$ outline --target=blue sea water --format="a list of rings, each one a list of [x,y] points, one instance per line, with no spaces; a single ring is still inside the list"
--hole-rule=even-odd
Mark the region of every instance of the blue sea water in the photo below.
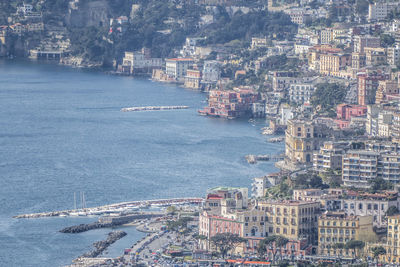
[[[75,258],[91,249],[93,242],[105,239],[110,229],[101,229],[79,234],[62,234],[57,231],[67,226],[93,221],[97,218],[65,218],[13,219],[12,215],[73,208],[73,193],[85,192],[87,207],[131,200],[165,198],[187,196],[203,196],[208,188],[220,185],[231,186],[250,186],[251,178],[276,171],[272,162],[250,165],[243,158],[247,154],[281,153],[284,145],[267,143],[260,130],[265,124],[262,119],[253,125],[246,120],[230,121],[199,116],[196,111],[206,104],[206,95],[174,86],[152,82],[148,80],[114,76],[46,64],[12,61],[0,61],[0,252],[0,266],[62,266],[70,263]],[[133,228],[123,228],[129,234],[109,248],[106,255],[114,257],[122,254],[124,249],[144,235]],[[121,112],[120,108],[146,105],[186,105],[191,107],[186,110],[133,112]]]

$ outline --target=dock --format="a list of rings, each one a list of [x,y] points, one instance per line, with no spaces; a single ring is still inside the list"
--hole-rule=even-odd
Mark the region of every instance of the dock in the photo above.
[[[282,155],[246,155],[245,158],[249,164],[255,164],[259,161],[279,161],[283,159],[285,157]]]
[[[123,212],[128,212],[138,210],[138,209],[152,206],[155,207],[161,207],[175,205],[200,204],[205,200],[202,198],[198,198],[193,197],[189,198],[179,198],[165,199],[151,200],[135,201],[125,202],[101,206],[88,208],[57,211],[46,212],[26,214],[17,215],[13,217],[18,219],[25,218],[57,217],[76,216],[96,216],[114,214],[119,214]]]
[[[146,106],[144,107],[134,107],[122,108],[121,111],[123,112],[142,111],[153,111],[170,110],[188,109],[190,107],[188,106]]]

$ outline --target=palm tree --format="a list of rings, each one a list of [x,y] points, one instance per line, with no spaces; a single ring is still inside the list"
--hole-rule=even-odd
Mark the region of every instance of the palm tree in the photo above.
[[[352,253],[354,254],[353,257],[354,259],[357,255],[356,251],[362,249],[365,245],[366,244],[362,241],[356,240],[351,240],[347,242],[345,246],[348,249],[353,249],[354,252]]]

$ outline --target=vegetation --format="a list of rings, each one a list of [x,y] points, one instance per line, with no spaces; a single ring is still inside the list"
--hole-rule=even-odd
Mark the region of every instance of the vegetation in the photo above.
[[[363,247],[364,249],[365,243],[363,241],[357,240],[350,240],[345,244],[345,248],[348,249],[352,249],[354,257],[358,256],[357,255],[357,251],[362,249]]]
[[[369,191],[372,193],[375,193],[382,190],[389,190],[393,189],[393,184],[388,181],[387,181],[382,178],[376,178],[374,179],[369,181],[370,185]]]
[[[239,244],[244,243],[247,241],[245,238],[240,237],[236,234],[228,233],[219,233],[210,238],[211,243],[218,249],[223,259],[224,258],[225,258],[228,252],[232,250],[238,246]]]
[[[336,106],[344,101],[346,94],[346,89],[343,85],[335,83],[321,83],[316,85],[316,89],[311,98],[311,102],[312,106],[321,112],[319,113],[327,113],[328,116],[336,116]]]
[[[395,206],[390,206],[387,210],[385,215],[387,216],[391,216],[396,215],[400,213],[399,209]]]
[[[319,176],[315,174],[299,174],[293,179],[292,180],[292,185],[293,189],[306,189],[317,188],[321,189],[328,188],[329,186],[323,183],[322,178]]]
[[[266,198],[275,199],[290,199],[292,196],[292,190],[288,183],[288,179],[286,176],[281,183],[275,186],[268,188],[266,192]]]
[[[373,257],[376,261],[377,266],[378,264],[379,257],[380,255],[384,255],[386,254],[386,250],[385,248],[381,246],[379,246],[371,248],[372,254],[373,252]]]
[[[270,247],[272,247],[275,243],[276,248],[279,248],[281,262],[282,260],[282,252],[283,248],[289,241],[287,238],[279,235],[273,235],[271,236],[265,237],[264,239],[260,241],[260,243],[258,247],[258,252],[261,257],[265,257],[265,255]],[[278,249],[272,251],[273,257],[273,262],[275,262],[276,258],[276,254],[278,250]]]

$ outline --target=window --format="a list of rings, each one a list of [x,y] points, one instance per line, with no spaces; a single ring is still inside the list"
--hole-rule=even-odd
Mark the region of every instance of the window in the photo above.
[[[358,206],[360,207],[358,207],[360,211],[361,210],[363,209],[363,204],[361,203],[360,202]]]
[[[372,205],[370,204],[368,204],[367,209],[370,210],[372,209]]]
[[[378,210],[378,204],[374,204],[374,210]]]

